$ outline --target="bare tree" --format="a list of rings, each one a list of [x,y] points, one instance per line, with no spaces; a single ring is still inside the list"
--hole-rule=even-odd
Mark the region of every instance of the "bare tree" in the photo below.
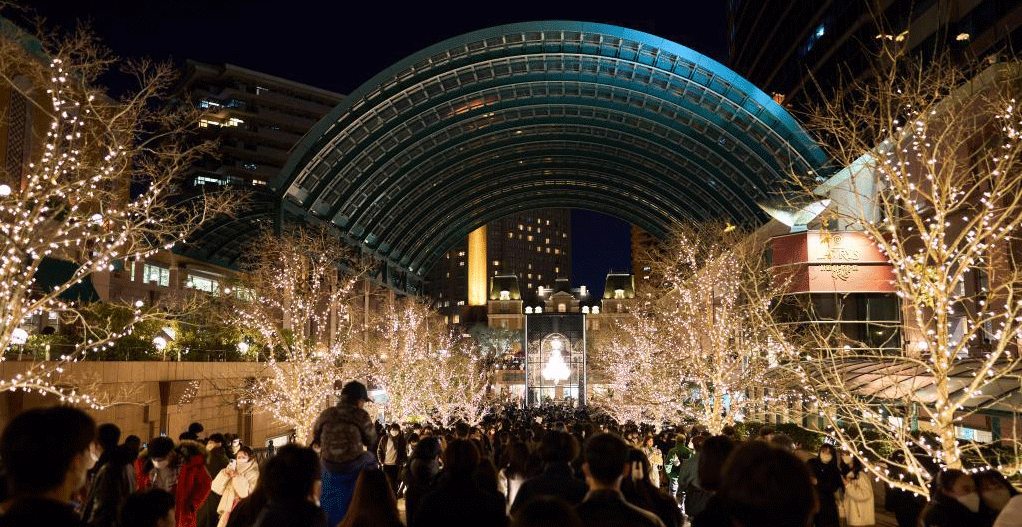
[[[779,390],[784,386],[777,365],[787,347],[775,343],[775,338],[763,327],[773,324],[771,301],[778,284],[769,277],[762,238],[723,223],[712,223],[676,225],[668,239],[645,256],[660,283],[651,290],[639,293],[640,302],[604,342],[599,363],[617,395],[617,402],[605,401],[611,414],[617,413],[657,424],[682,418],[695,418],[715,433],[745,416],[748,407],[761,401],[751,396],[754,389],[771,388]]]
[[[369,378],[387,393],[387,401],[384,406],[388,419],[399,421],[431,419],[443,427],[459,419],[479,421],[487,388],[485,371],[477,364],[478,358],[450,330],[439,315],[417,299],[401,298],[387,303],[376,315],[378,321],[374,328],[374,340],[378,343],[371,346],[373,363]]]
[[[299,443],[307,443],[314,421],[335,391],[335,384],[351,373],[349,365],[363,354],[363,326],[354,307],[361,296],[360,286],[368,267],[325,227],[293,227],[279,236],[267,232],[260,237],[244,265],[246,271],[237,285],[226,291],[224,315],[227,320],[248,332],[260,336],[260,344],[269,350],[263,361],[266,370],[241,390],[240,401],[258,411],[269,412],[280,422],[294,428]]]
[[[1022,116],[1016,98],[1021,77],[1018,62],[963,66],[944,56],[924,61],[907,53],[904,36],[881,35],[882,46],[874,76],[857,78],[843,85],[838,97],[821,104],[810,116],[810,127],[826,142],[835,161],[846,168],[824,184],[811,175],[795,175],[795,184],[816,199],[827,196],[833,201],[823,216],[840,230],[863,232],[893,266],[891,284],[900,301],[902,322],[874,329],[902,335],[903,346],[881,349],[867,340],[842,332],[839,324],[802,325],[797,336],[786,335],[801,347],[804,360],[790,363],[801,385],[811,391],[820,418],[841,447],[864,454],[869,472],[890,484],[925,496],[936,468],[996,465],[976,443],[958,441],[955,431],[973,415],[987,409],[1001,410],[1015,431],[1020,364],[1018,347],[1022,317],[1020,291],[1018,227],[1022,224],[1022,173],[1020,167]],[[811,318],[821,318],[811,304],[805,307]],[[1013,437],[1003,439],[1004,445],[1017,450]]]
[[[13,29],[0,38],[0,83],[38,118],[46,121],[43,137],[31,137],[26,164],[9,163],[0,168],[0,349],[5,354],[26,339],[26,331],[19,327],[28,317],[53,312],[84,334],[79,345],[57,360],[39,363],[13,378],[0,380],[0,390],[38,390],[71,402],[102,406],[101,402],[72,387],[55,385],[54,378],[68,362],[79,360],[130,332],[133,323],[152,315],[144,305],[133,306],[133,321],[117,327],[89,320],[76,302],[62,299],[69,290],[95,272],[109,270],[119,261],[141,259],[181,242],[208,218],[230,212],[238,202],[235,194],[182,196],[178,183],[192,162],[211,149],[209,143],[183,141],[198,126],[199,114],[193,109],[167,106],[163,99],[175,76],[171,65],[139,61],[117,61],[83,31],[63,39],[19,34]],[[136,81],[136,89],[114,101],[98,87],[97,79],[117,63]],[[42,288],[37,279],[42,265],[53,258],[71,262],[77,267],[70,277]]]

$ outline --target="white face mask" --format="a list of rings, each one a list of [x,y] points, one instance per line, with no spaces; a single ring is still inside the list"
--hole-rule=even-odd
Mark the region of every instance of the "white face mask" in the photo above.
[[[819,456],[820,461],[826,464],[830,463],[832,461],[833,457],[831,454],[827,453],[821,453]]]
[[[1002,510],[1009,500],[1010,500],[1011,496],[1008,489],[1002,488],[984,491],[983,491],[981,495],[984,502],[991,508],[997,510]]]
[[[980,505],[980,496],[976,492],[972,492],[967,494],[960,496],[955,497],[960,503],[968,508],[971,512],[975,513],[979,511]]]
[[[240,469],[246,468],[250,465],[251,461],[250,459],[246,459],[238,458],[237,461],[237,467]]]
[[[163,469],[167,467],[169,464],[169,460],[163,459],[165,460],[153,460],[153,464],[155,468],[159,469]]]

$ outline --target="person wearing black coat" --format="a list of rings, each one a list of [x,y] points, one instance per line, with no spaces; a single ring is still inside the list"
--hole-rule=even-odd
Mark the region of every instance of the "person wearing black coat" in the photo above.
[[[406,485],[405,494],[406,524],[410,527],[415,524],[415,513],[423,496],[435,486],[436,480],[440,471],[439,460],[442,451],[438,440],[433,437],[426,437],[417,443],[412,452],[411,459],[406,465],[402,473],[401,480]]]
[[[939,473],[934,481],[930,504],[923,515],[922,527],[991,527],[993,521],[984,508],[972,477],[957,469],[946,469]]]
[[[819,527],[838,527],[840,522],[835,493],[843,488],[843,481],[837,461],[837,456],[833,445],[824,444],[820,447],[818,456],[809,460],[807,464],[816,489],[819,503],[819,509],[814,518],[814,526]]]
[[[377,458],[383,466],[383,470],[387,477],[393,492],[397,494],[400,480],[399,476],[402,466],[407,462],[407,446],[406,441],[401,433],[400,426],[396,423],[391,423],[386,430],[387,433],[382,435],[377,448]]]
[[[135,491],[135,473],[133,468],[131,456],[122,448],[115,446],[109,449],[104,448],[97,463],[98,468],[91,484],[83,517],[90,526],[99,527],[114,527],[119,524],[118,519],[121,511],[129,495]]]
[[[629,460],[632,466],[630,476],[622,481],[621,490],[626,500],[630,503],[655,514],[663,522],[666,527],[682,527],[683,519],[677,500],[663,492],[652,484],[650,477],[651,466],[645,454],[639,450],[634,448],[629,451]]]
[[[582,502],[588,490],[584,481],[576,477],[569,463],[578,456],[578,443],[569,433],[557,431],[547,431],[541,441],[539,451],[544,465],[542,473],[523,482],[516,495],[515,500],[510,509],[513,514],[522,506],[536,496],[554,496],[562,499],[570,505],[575,506]]]
[[[409,527],[473,527],[481,525],[497,527],[506,526],[508,522],[504,501],[500,495],[479,488],[472,477],[481,459],[480,453],[472,440],[456,439],[449,443],[444,453],[445,474],[437,483],[436,487],[425,494],[417,505],[414,515],[414,521],[409,523]]]
[[[276,455],[265,463],[261,476],[261,482],[267,501],[252,527],[327,527],[327,514],[313,502],[317,488],[316,482],[321,478],[321,467],[318,454],[311,449],[289,444],[280,448]]]

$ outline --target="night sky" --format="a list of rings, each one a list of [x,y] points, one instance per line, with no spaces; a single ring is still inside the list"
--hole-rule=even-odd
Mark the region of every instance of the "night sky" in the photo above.
[[[211,63],[226,62],[346,94],[391,64],[427,46],[470,31],[496,25],[544,19],[579,20],[612,24],[644,31],[678,42],[726,64],[726,14],[723,1],[675,1],[664,7],[653,4],[542,2],[484,2],[468,3],[418,2],[317,2],[302,0],[245,2],[178,0],[173,1],[35,0],[26,3],[46,19],[50,27],[73,28],[78,21],[86,22],[98,37],[119,56],[152,58],[182,63],[186,58]],[[587,285],[599,295],[607,270],[623,271],[630,268],[629,226],[621,220],[589,211],[576,211],[573,215],[573,283]]]

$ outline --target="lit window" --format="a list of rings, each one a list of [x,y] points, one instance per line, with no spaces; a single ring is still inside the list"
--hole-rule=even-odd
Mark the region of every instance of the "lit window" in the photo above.
[[[156,282],[159,286],[168,287],[169,285],[169,269],[154,265],[149,264],[145,264],[143,270],[143,282],[147,283]]]
[[[542,280],[542,275],[538,274],[537,276],[537,280]]]
[[[234,295],[238,298],[242,300],[249,301],[254,301],[256,297],[254,290],[250,288],[242,286],[237,286],[232,289]]]
[[[464,266],[465,264],[465,262],[463,261],[459,261],[459,266]]]
[[[465,252],[464,251],[460,251],[458,254],[458,256],[462,257],[465,256]]]
[[[550,226],[548,225],[550,225],[550,221],[548,220],[546,220],[546,225]]]
[[[559,267],[555,267],[554,270],[555,268],[555,273],[559,273]]]
[[[495,266],[499,266],[499,261],[497,260],[493,260],[492,263]]]
[[[524,226],[521,224],[519,224],[518,227],[519,230],[523,230]]]
[[[527,237],[527,241],[533,241],[533,237],[532,235],[528,235]]]
[[[527,229],[527,231],[531,232],[532,230],[532,226],[528,226]]]
[[[510,300],[510,292],[506,290],[502,290],[499,294],[499,299],[502,300]]]
[[[617,299],[623,299],[624,297],[624,290],[622,289],[615,289],[614,292],[614,298]]]
[[[528,273],[527,276],[528,279],[532,279],[533,276],[532,273]]]
[[[542,248],[540,246],[536,246],[536,251],[538,252],[542,252]]]
[[[542,220],[539,218],[537,218],[537,223],[540,224],[542,223]]]
[[[589,314],[590,311],[589,306],[583,306],[581,309],[582,313],[585,314]]]
[[[129,273],[130,271],[129,280],[131,281],[135,281],[136,264],[137,263],[133,260],[129,262]]]
[[[532,265],[530,262],[527,266],[527,267],[530,271],[532,269]]]
[[[512,232],[508,232],[508,237],[509,239],[513,239],[514,237],[514,233]]]
[[[558,249],[554,249],[554,254],[560,255],[558,254],[560,254],[560,250]]]
[[[459,324],[460,322],[460,316],[458,315],[454,315],[453,318],[452,322],[455,324]]]
[[[558,306],[558,312],[566,312],[566,304],[562,303],[559,303]]]
[[[546,253],[550,253],[551,251],[551,250],[548,246],[546,249]]]
[[[541,233],[542,232],[540,227],[537,227],[537,228],[536,232],[539,233]]]
[[[533,284],[532,283],[528,283],[527,286],[528,289],[532,289],[533,288]]]
[[[562,238],[566,238],[567,237],[566,233],[562,233]]]
[[[465,303],[466,302],[462,300],[457,302],[457,306],[463,306]]]
[[[219,289],[219,284],[216,280],[200,276],[188,275],[186,283],[187,288],[195,289],[211,293],[216,293]]]

